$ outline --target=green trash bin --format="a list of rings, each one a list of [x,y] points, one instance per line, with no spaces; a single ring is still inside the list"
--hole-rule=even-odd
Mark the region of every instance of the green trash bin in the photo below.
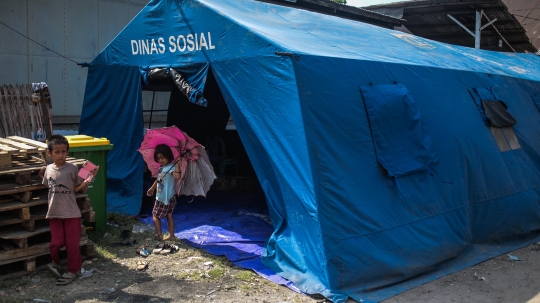
[[[86,159],[99,166],[99,170],[97,175],[94,180],[90,183],[89,188],[87,193],[91,203],[92,208],[95,213],[95,229],[100,230],[104,229],[106,225],[107,215],[107,195],[106,191],[107,177],[107,159],[108,151],[112,149],[113,145],[105,138],[96,138],[84,135],[76,135],[72,136],[66,136],[70,145],[69,154],[72,157],[80,159]]]

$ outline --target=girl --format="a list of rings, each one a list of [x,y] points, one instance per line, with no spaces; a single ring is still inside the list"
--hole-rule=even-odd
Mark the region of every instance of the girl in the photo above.
[[[147,192],[147,196],[152,196],[157,186],[156,201],[152,213],[156,231],[157,234],[155,238],[158,241],[164,240],[165,241],[174,240],[174,223],[172,214],[176,205],[176,196],[174,190],[174,179],[178,179],[181,178],[181,173],[179,167],[179,162],[175,165],[171,163],[174,159],[172,151],[168,145],[162,144],[156,146],[153,159],[161,165],[158,175],[158,177],[151,187]],[[167,217],[169,235],[165,238],[162,237],[161,218]]]

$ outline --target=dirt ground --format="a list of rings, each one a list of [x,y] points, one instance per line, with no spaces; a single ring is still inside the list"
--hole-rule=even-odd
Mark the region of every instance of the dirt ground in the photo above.
[[[473,303],[540,303],[540,242],[483,262],[474,266],[423,285],[398,295],[382,302],[387,303],[409,302],[438,303],[460,302]],[[512,261],[508,255],[518,257],[521,261]]]
[[[285,287],[274,284],[258,276],[251,271],[239,268],[223,257],[215,256],[180,242],[180,251],[166,256],[152,254],[146,258],[138,256],[134,249],[143,242],[153,248],[152,233],[132,234],[138,243],[133,246],[110,246],[119,239],[111,234],[119,234],[121,227],[107,231],[110,237],[105,234],[88,234],[96,243],[94,257],[85,261],[84,268],[88,270],[94,270],[93,275],[83,279],[78,279],[66,286],[55,286],[55,279],[45,266],[41,266],[34,272],[3,275],[0,281],[0,302],[35,302],[34,299],[42,299],[38,302],[216,302],[264,302],[268,303],[319,302],[330,302],[319,296],[308,296],[296,293]],[[540,302],[540,244],[534,244],[510,253],[523,261],[512,261],[506,254],[416,288],[384,301],[384,303],[411,302],[435,302],[439,303],[454,302]],[[138,259],[149,262],[148,268],[141,271],[136,269]]]

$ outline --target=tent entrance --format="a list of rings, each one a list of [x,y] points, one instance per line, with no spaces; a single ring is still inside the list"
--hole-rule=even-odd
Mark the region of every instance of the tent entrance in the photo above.
[[[150,80],[148,85],[142,81],[144,127],[152,128],[175,125],[205,147],[218,177],[227,177],[256,179],[255,172],[233,122],[230,118],[230,112],[220,90],[213,72],[209,69],[203,94],[208,103],[206,107],[191,103],[185,95],[181,93],[170,77]],[[256,182],[250,186],[257,186],[259,182]],[[247,183],[244,187],[250,187]],[[227,184],[223,185],[228,188]]]
[[[206,108],[192,103],[179,90],[170,77],[152,81],[149,86],[143,83],[143,107],[147,116],[145,126],[155,127],[175,125],[204,146],[207,150],[218,179],[214,183],[206,197],[190,197],[182,196],[177,198],[177,205],[173,214],[175,225],[175,236],[195,247],[201,248],[212,254],[225,256],[238,266],[247,269],[251,269],[263,277],[275,283],[293,287],[292,283],[284,279],[262,264],[261,259],[265,243],[273,232],[273,228],[264,194],[237,131],[230,123],[230,114],[215,77],[210,68],[208,74],[203,94],[208,103]],[[153,198],[145,195],[140,215],[147,215],[142,222],[152,225],[152,210],[154,203]],[[227,157],[235,160],[236,164],[222,166],[220,159],[213,159],[214,155],[223,154],[223,147]],[[147,172],[144,181],[144,194],[152,184],[154,179]],[[166,113],[166,120],[158,125],[156,117]],[[167,220],[162,220],[163,231],[167,230]],[[149,118],[150,114],[154,114],[151,123]],[[211,150],[220,149],[216,154]]]

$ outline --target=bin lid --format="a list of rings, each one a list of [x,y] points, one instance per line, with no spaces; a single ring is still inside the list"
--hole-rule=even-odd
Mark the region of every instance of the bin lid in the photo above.
[[[67,139],[69,143],[70,148],[73,147],[81,147],[94,146],[109,145],[110,141],[106,138],[96,138],[91,136],[83,135],[73,135],[69,136],[65,136]]]

